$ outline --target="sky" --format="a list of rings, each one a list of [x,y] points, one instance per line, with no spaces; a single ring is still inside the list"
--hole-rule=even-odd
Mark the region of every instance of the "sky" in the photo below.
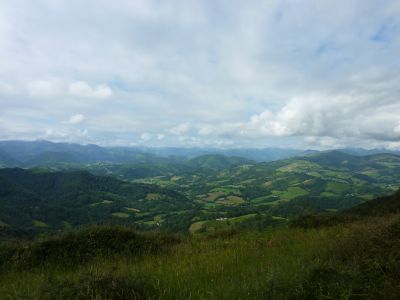
[[[34,0],[0,0],[0,139],[45,140],[114,146],[243,147],[279,147],[324,149],[352,147],[400,149],[400,0],[240,0]]]

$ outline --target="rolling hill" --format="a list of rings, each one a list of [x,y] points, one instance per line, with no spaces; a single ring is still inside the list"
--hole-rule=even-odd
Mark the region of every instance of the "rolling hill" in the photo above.
[[[29,234],[33,234],[38,232],[60,230],[82,225],[101,223],[128,224],[142,228],[155,227],[159,224],[170,222],[178,227],[180,221],[172,222],[173,218],[180,218],[176,213],[188,210],[193,210],[196,206],[178,192],[152,185],[128,183],[109,177],[101,177],[93,175],[85,171],[65,172],[47,172],[39,169],[35,170],[11,169],[0,169],[0,201],[2,208],[0,212],[0,233],[4,235],[19,232]]]
[[[265,227],[286,222],[288,218],[304,213],[335,211],[346,209],[380,196],[392,193],[400,186],[400,156],[383,153],[365,156],[353,155],[339,151],[330,151],[310,154],[277,161],[261,163],[238,157],[230,157],[219,154],[209,154],[187,159],[172,157],[158,157],[148,153],[135,153],[136,160],[121,163],[105,162],[82,162],[82,155],[76,152],[56,152],[43,152],[24,165],[31,167],[39,165],[41,170],[20,170],[20,178],[4,174],[11,170],[0,170],[11,185],[19,185],[15,190],[24,191],[30,195],[20,196],[24,199],[35,199],[44,205],[28,218],[28,212],[34,205],[25,208],[25,216],[21,220],[22,227],[34,231],[60,229],[69,226],[99,222],[108,222],[131,224],[137,228],[174,230],[188,232],[206,232],[228,227],[247,226]],[[70,190],[78,191],[85,180],[80,173],[100,181],[101,176],[109,176],[108,183],[119,182],[119,185],[113,184],[104,190],[95,185],[85,194],[70,193]],[[50,182],[59,175],[64,182],[74,182],[65,190],[54,190],[55,186],[45,188],[46,193],[38,193],[37,189],[43,186],[36,180],[46,180]],[[178,201],[172,206],[173,199],[163,203],[161,196],[167,192],[175,192],[177,199],[187,199],[182,202]],[[17,228],[12,222],[12,218],[4,214],[0,218],[4,228]],[[121,184],[137,187],[129,192],[122,193]],[[22,186],[22,179],[27,173],[33,176]],[[50,195],[55,199],[64,199],[62,203],[49,199]],[[67,205],[68,202],[75,204],[77,200],[79,204],[72,208]],[[85,205],[78,201],[91,198]],[[73,176],[68,177],[71,173],[76,175],[77,181],[72,181]],[[35,182],[35,186],[28,186],[29,181]],[[146,195],[137,191],[147,189]],[[16,215],[16,209],[8,213]],[[45,211],[52,211],[46,217]]]

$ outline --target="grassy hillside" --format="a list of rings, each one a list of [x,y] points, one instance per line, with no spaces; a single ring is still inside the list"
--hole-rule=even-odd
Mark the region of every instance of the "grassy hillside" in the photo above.
[[[128,224],[145,229],[147,222],[152,223],[147,227],[153,227],[156,222],[153,217],[157,216],[160,223],[169,221],[175,229],[179,230],[179,221],[172,222],[171,219],[180,219],[179,212],[195,209],[195,205],[184,196],[174,191],[152,185],[128,183],[109,177],[103,177],[95,176],[85,171],[67,172],[49,172],[40,170],[6,169],[0,169],[0,202],[2,206],[0,213],[0,232],[1,236],[24,234],[32,235],[38,232],[61,230],[85,224],[105,223],[118,224]]]
[[[159,234],[139,234],[123,228],[89,228],[48,239],[25,243],[18,242],[1,244],[0,251],[2,266],[0,277],[0,294],[5,299],[210,299],[399,299],[400,289],[398,270],[400,266],[399,248],[400,244],[400,215],[398,209],[392,209],[393,205],[399,208],[400,198],[398,194],[379,203],[381,214],[368,213],[362,206],[363,213],[358,213],[358,208],[345,213],[359,215],[358,219],[349,223],[337,223],[333,226],[303,228],[298,227],[269,230],[222,231],[201,237],[181,238]]]

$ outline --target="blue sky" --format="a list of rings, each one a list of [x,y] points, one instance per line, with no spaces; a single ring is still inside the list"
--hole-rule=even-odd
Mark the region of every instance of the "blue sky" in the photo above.
[[[307,148],[376,147],[400,148],[400,2],[356,0],[340,1],[258,1],[198,1],[46,0],[0,0],[0,139],[39,139],[107,145],[252,147],[282,146]]]

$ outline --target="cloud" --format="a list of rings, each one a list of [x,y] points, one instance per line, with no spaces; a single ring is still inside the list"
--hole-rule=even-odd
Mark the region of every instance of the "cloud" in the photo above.
[[[40,135],[39,138],[42,139],[50,139],[56,141],[61,141],[76,142],[83,143],[88,144],[87,137],[89,133],[87,129],[83,129],[71,130],[63,128],[64,129],[58,128],[46,128],[45,131],[44,135]]]
[[[143,133],[140,135],[140,139],[145,142],[147,142],[151,140],[152,139],[152,135],[148,133]]]
[[[44,80],[34,80],[28,83],[27,87],[28,93],[31,97],[48,97],[56,95],[59,93],[61,88],[59,80],[55,79],[50,79]]]
[[[77,81],[72,83],[69,85],[69,93],[74,96],[80,97],[91,98],[102,99],[106,99],[112,96],[112,92],[111,88],[106,85],[97,85],[93,87],[89,86],[86,82],[81,81]]]
[[[68,138],[69,134],[69,132],[65,130],[56,129],[50,128],[49,128],[45,130],[45,138],[50,139],[60,139]]]
[[[169,131],[171,134],[178,135],[182,135],[188,133],[191,128],[191,125],[188,123],[182,123],[178,125],[169,129]]]
[[[321,148],[331,149],[338,148],[342,148],[346,146],[346,144],[342,142],[338,139],[330,137],[310,136],[309,136],[305,138],[305,142],[311,147],[316,148],[314,147]]]
[[[8,94],[12,94],[16,92],[15,87],[13,85],[6,83],[0,82],[0,95],[3,94],[7,95]]]
[[[391,82],[382,82],[382,78],[361,76],[358,80],[360,80],[362,87],[353,86],[351,90],[345,92],[323,93],[314,93],[293,97],[281,108],[274,112],[267,110],[261,113],[253,115],[249,120],[240,122],[229,122],[215,125],[205,124],[198,131],[199,135],[207,136],[214,135],[221,137],[252,139],[258,139],[266,137],[285,137],[300,136],[305,137],[306,144],[319,144],[325,147],[343,144],[343,142],[353,143],[363,141],[388,142],[400,140],[400,129],[399,120],[400,104],[398,100],[400,96],[400,91],[397,85],[399,78],[393,77]]]
[[[169,1],[162,3],[151,0],[126,1],[62,0],[53,2],[47,0],[23,1],[0,1],[0,119],[6,131],[1,130],[0,137],[17,139],[42,137],[46,128],[70,134],[51,138],[59,140],[82,140],[74,130],[67,131],[68,124],[59,121],[78,113],[85,116],[86,141],[110,145],[140,143],[163,145],[246,146],[296,145],[302,147],[313,145],[362,145],[397,147],[399,142],[400,61],[400,6],[397,0],[374,1],[352,0],[342,3],[332,0],[321,1],[311,0],[299,6],[297,2],[279,0],[246,2],[242,1]],[[140,136],[147,132],[152,138],[145,141]],[[104,100],[110,98],[114,101],[86,101],[90,99]]]
[[[69,124],[73,124],[73,125],[82,123],[85,119],[84,115],[80,114],[74,114],[76,115],[72,115],[67,122]]]

